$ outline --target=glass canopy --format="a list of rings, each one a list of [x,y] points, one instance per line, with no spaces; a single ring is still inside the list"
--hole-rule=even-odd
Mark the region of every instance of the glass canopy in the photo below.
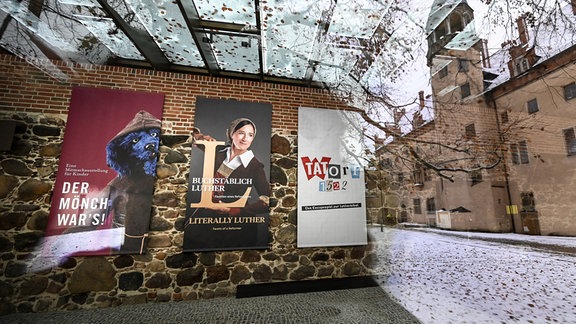
[[[323,0],[317,1],[251,0],[1,0],[0,5],[0,46],[6,51],[32,62],[47,59],[56,59],[70,62],[128,66],[166,71],[193,73],[313,86],[320,86],[338,79],[344,74],[359,80],[369,71],[383,44],[390,34],[382,23],[384,16],[390,14],[389,2],[374,0]]]

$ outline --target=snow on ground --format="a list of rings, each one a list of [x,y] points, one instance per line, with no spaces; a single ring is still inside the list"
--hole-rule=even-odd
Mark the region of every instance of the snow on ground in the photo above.
[[[377,271],[380,276],[381,286],[395,299],[424,323],[576,323],[576,254],[551,251],[545,249],[519,245],[513,245],[479,239],[493,239],[558,245],[576,247],[576,238],[531,236],[512,234],[461,233],[430,229],[413,230],[373,227],[368,231],[377,245],[379,260]],[[463,235],[458,237],[453,234]]]

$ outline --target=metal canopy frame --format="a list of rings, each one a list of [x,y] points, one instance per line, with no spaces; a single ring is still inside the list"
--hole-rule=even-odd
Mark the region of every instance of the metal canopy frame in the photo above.
[[[1,0],[0,5],[0,48],[42,66],[45,59],[56,59],[68,62],[100,64],[245,79],[312,87],[322,87],[343,75],[359,81],[370,68],[391,35],[383,24],[383,17],[388,14],[389,6],[376,0],[322,0],[318,1],[298,0],[229,0],[225,1],[205,0]],[[66,78],[65,72],[58,71],[51,76],[58,78]],[[55,67],[38,66],[44,70],[54,72]]]

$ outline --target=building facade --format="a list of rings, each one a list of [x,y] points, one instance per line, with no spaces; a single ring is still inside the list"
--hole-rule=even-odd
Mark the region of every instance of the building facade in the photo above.
[[[464,165],[462,172],[452,172],[450,178],[435,175],[434,169],[424,168],[412,175],[406,185],[409,189],[403,203],[409,205],[409,221],[428,225],[433,218],[437,227],[456,230],[575,236],[576,226],[572,220],[574,216],[576,192],[570,186],[576,179],[574,127],[576,123],[576,101],[575,94],[576,60],[573,27],[576,20],[574,1],[555,14],[555,21],[548,25],[543,23],[530,29],[525,16],[516,20],[517,38],[502,44],[502,49],[489,56],[485,41],[478,37],[474,29],[474,12],[465,1],[434,1],[427,23],[428,47],[427,59],[430,70],[433,102],[434,119],[405,135],[420,142],[441,143],[460,150],[448,150],[432,145],[419,145],[429,157],[446,155],[442,161],[454,161],[435,167],[455,170]]]

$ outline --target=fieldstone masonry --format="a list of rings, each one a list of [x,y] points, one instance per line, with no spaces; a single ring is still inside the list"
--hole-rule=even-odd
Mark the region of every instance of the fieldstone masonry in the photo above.
[[[28,272],[28,261],[36,255],[36,245],[43,236],[49,213],[51,192],[55,181],[65,124],[65,116],[51,116],[29,113],[0,114],[0,119],[17,121],[17,126],[12,151],[0,153],[0,274],[3,278],[0,282],[0,315],[16,312],[37,312],[118,306],[124,304],[172,301],[234,296],[237,285],[370,275],[375,261],[375,254],[372,246],[297,249],[296,242],[297,199],[296,194],[297,149],[296,134],[273,131],[272,141],[270,237],[269,249],[217,252],[187,253],[182,251],[185,205],[191,149],[191,137],[183,135],[163,135],[160,159],[158,165],[148,249],[145,255],[126,255],[71,258],[58,266],[38,273]]]

